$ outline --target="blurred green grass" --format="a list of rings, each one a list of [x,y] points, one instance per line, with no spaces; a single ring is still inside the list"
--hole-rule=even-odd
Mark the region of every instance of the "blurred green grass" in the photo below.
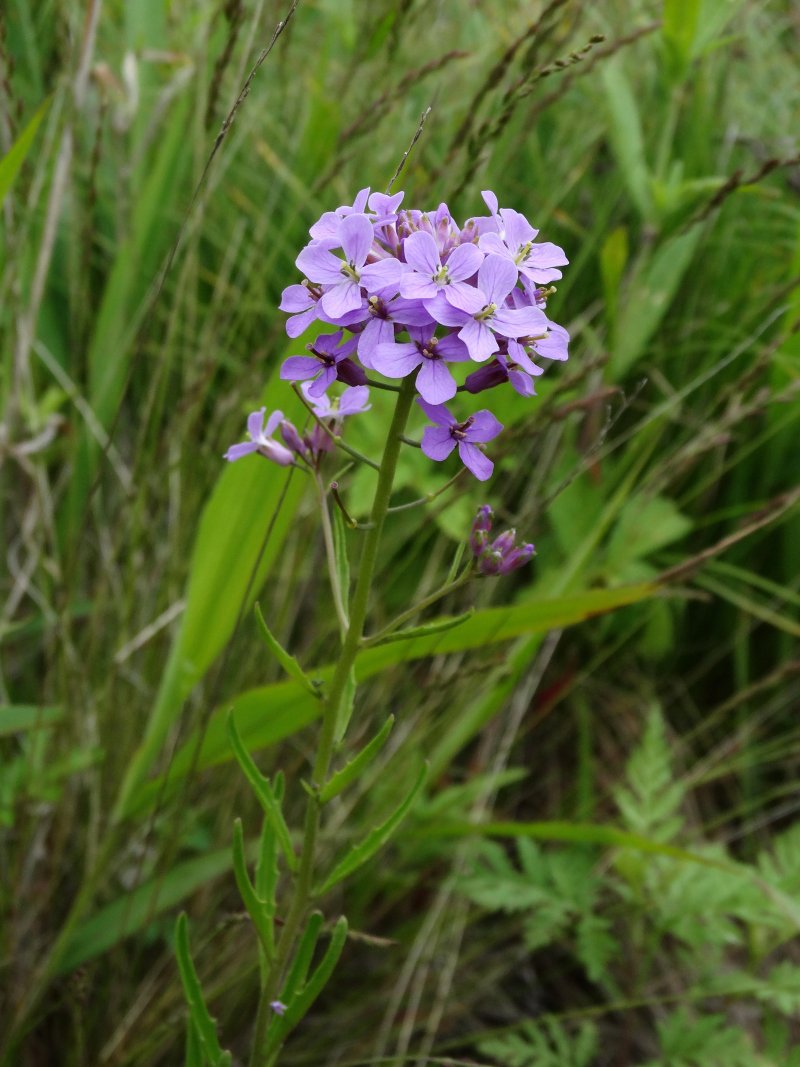
[[[538,401],[492,395],[507,432],[490,489],[492,506],[538,544],[534,570],[517,581],[478,589],[478,605],[610,594],[709,548],[797,484],[800,236],[795,15],[790,3],[639,1],[592,9],[571,0],[540,5],[304,2],[256,76],[199,189],[197,185],[224,119],[286,6],[267,2],[11,3],[0,15],[0,123],[2,407],[3,667],[0,677],[4,888],[3,971],[8,1019],[35,993],[24,1044],[4,1051],[8,1062],[32,1064],[65,1048],[63,1063],[175,1063],[181,995],[163,911],[188,898],[209,948],[201,955],[224,1030],[245,1040],[256,989],[231,877],[219,879],[233,816],[251,810],[230,764],[191,773],[147,812],[112,825],[122,786],[165,775],[176,753],[191,771],[213,712],[279,681],[259,645],[246,607],[258,595],[274,629],[307,664],[327,663],[335,646],[314,511],[300,481],[279,470],[222,469],[221,454],[259,402],[289,410],[294,398],[274,378],[287,344],[277,304],[311,220],[364,186],[385,187],[429,105],[433,109],[398,183],[412,203],[448,202],[458,216],[482,210],[481,187],[525,212],[572,260],[550,308],[574,333],[571,361],[540,379]],[[662,707],[677,768],[690,787],[680,845],[729,841],[743,863],[792,825],[795,808],[799,522],[796,507],[687,580],[681,589],[569,630],[393,667],[365,685],[356,736],[394,711],[399,733],[366,796],[341,806],[331,830],[339,848],[387,811],[420,751],[437,757],[429,803],[448,797],[450,818],[465,817],[485,790],[496,819],[613,820],[612,794],[652,704]],[[355,929],[402,943],[390,950],[359,945],[342,961],[344,997],[321,1003],[319,1019],[286,1055],[316,1064],[331,1038],[347,1061],[449,1046],[474,1055],[474,1033],[531,1014],[511,992],[521,962],[506,924],[477,924],[461,944],[456,913],[435,905],[461,852],[409,835],[390,861],[362,872],[344,902]],[[435,586],[484,491],[462,483],[430,512],[400,512],[388,530],[375,626]],[[77,899],[105,954],[55,986],[40,971]],[[546,957],[555,972],[543,997],[552,1013],[619,1001],[567,966],[564,943]],[[657,1007],[609,1015],[608,1045],[633,1063],[655,1054]],[[291,732],[262,731],[264,765],[299,778],[312,741],[301,717]],[[666,936],[650,934],[639,998],[655,997],[675,965]],[[375,1034],[355,1020],[405,988],[406,972],[418,998]],[[411,455],[400,468],[400,499],[431,491],[443,476]],[[450,983],[412,962],[423,933],[449,963]],[[494,974],[496,995],[488,1015],[467,976]],[[528,772],[495,795],[490,774],[510,765]],[[354,475],[349,490],[354,510],[364,507],[370,475]],[[697,960],[676,972],[689,1003]],[[377,431],[365,423],[357,447],[374,452]]]

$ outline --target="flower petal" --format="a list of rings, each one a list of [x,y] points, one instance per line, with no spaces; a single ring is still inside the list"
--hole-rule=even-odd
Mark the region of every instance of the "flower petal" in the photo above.
[[[394,324],[388,320],[373,317],[367,324],[364,329],[358,337],[358,356],[364,366],[368,369],[373,369],[372,355],[379,344],[392,344],[394,339]]]
[[[295,262],[298,269],[311,281],[326,284],[332,284],[341,280],[342,261],[330,251],[331,241],[314,241],[303,249],[299,254]]]
[[[413,300],[422,300],[435,297],[439,290],[440,286],[433,282],[431,276],[426,276],[415,271],[410,271],[403,274],[399,283],[399,292],[402,298]]]
[[[417,398],[417,403],[429,419],[440,427],[449,427],[457,425],[456,420],[446,407],[442,405],[433,405],[428,403],[423,399]]]
[[[475,274],[481,265],[484,255],[476,245],[470,243],[457,246],[450,254],[446,264],[449,277],[454,282],[463,281]]]
[[[494,463],[479,450],[475,445],[463,441],[458,444],[459,455],[463,463],[478,480],[485,481],[491,476],[494,468]]]
[[[408,236],[403,243],[403,248],[406,261],[414,270],[430,278],[437,273],[441,265],[439,252],[435,240],[430,234],[423,231],[415,231]]]
[[[372,293],[391,288],[397,291],[401,279],[407,268],[396,259],[392,258],[386,258],[365,266],[361,270],[361,284]]]
[[[543,333],[547,329],[548,321],[544,313],[540,309],[533,307],[527,308],[499,308],[493,318],[493,326],[498,333],[507,337],[514,338],[537,335]]]
[[[421,448],[425,455],[436,461],[443,461],[450,455],[455,447],[456,442],[450,434],[449,429],[439,426],[427,426],[424,431],[421,442]]]
[[[346,388],[343,392],[339,402],[339,406],[338,410],[340,415],[350,415],[360,413],[369,410],[372,406],[368,403],[369,395],[369,390],[367,386],[355,386]]]
[[[502,431],[503,426],[489,410],[483,409],[474,414],[472,424],[466,432],[467,441],[483,443],[490,441]]]
[[[416,345],[412,343],[388,344],[381,344],[376,347],[371,356],[374,369],[388,377],[405,377],[420,365],[424,358],[420,353]]]
[[[361,307],[361,295],[359,285],[350,278],[344,278],[340,276],[339,281],[328,290],[321,298],[320,305],[325,314],[335,319]]]
[[[264,431],[264,437],[272,437],[281,421],[283,420],[283,414],[280,410],[276,410],[268,418]]]
[[[259,446],[253,442],[242,442],[244,443],[235,444],[229,447],[223,457],[225,459],[232,462],[257,451]]]
[[[250,438],[253,441],[260,437],[263,429],[266,408],[263,407],[257,411],[250,414],[247,419],[247,431]]]
[[[319,360],[313,357],[297,356],[293,356],[286,359],[280,369],[280,377],[282,380],[295,381],[300,381],[308,379],[316,375],[320,368],[320,364]]]
[[[372,246],[374,238],[373,226],[365,214],[354,214],[349,215],[341,222],[340,237],[342,247],[348,262],[358,269],[365,263]]]
[[[445,362],[438,359],[423,359],[416,381],[416,388],[425,401],[433,405],[440,405],[455,396],[457,391],[457,385]]]
[[[467,347],[470,357],[477,362],[482,362],[491,357],[498,349],[498,342],[492,331],[485,323],[472,318],[459,331],[458,335]]]
[[[501,305],[517,283],[519,270],[508,257],[492,254],[488,254],[478,270],[478,287],[486,298],[486,303]]]

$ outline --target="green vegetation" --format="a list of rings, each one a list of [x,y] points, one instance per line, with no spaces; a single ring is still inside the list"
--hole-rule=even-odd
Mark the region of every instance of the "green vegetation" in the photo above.
[[[482,210],[479,190],[490,187],[565,248],[572,262],[549,306],[573,336],[570,360],[537,380],[538,399],[492,394],[506,431],[491,484],[460,478],[426,507],[397,511],[386,524],[367,633],[377,635],[441,584],[481,502],[537,543],[537,560],[514,576],[462,588],[355,657],[360,693],[326,790],[323,889],[286,982],[297,998],[270,1036],[281,1064],[476,1063],[515,1067],[800,1065],[800,829],[797,786],[800,604],[800,185],[796,11],[786,0],[621,0],[620,4],[304,0],[259,66],[289,0],[10,1],[0,13],[0,430],[3,585],[0,688],[0,1065],[137,1066],[245,1062],[256,1020],[260,974],[283,922],[280,888],[302,814],[322,701],[339,639],[312,485],[300,474],[257,462],[226,466],[220,457],[261,402],[302,420],[302,404],[276,373],[291,344],[277,305],[311,221],[367,185],[385,189],[431,107],[397,184],[416,204],[446,202],[462,217]],[[454,472],[401,450],[394,503],[434,495]],[[378,459],[393,398],[378,394],[349,443]],[[349,513],[364,521],[375,489],[375,472],[362,466],[340,477]],[[268,902],[254,930],[241,902]]]

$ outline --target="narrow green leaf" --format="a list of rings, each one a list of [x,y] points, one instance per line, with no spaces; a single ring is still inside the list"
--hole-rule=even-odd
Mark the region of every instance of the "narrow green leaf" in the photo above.
[[[305,1016],[330,979],[337,964],[347,939],[348,924],[345,917],[341,915],[334,927],[329,945],[320,963],[305,986],[288,1004],[284,1017],[276,1017],[270,1029],[267,1047],[268,1053],[274,1053],[282,1044],[288,1034]]]
[[[473,616],[474,608],[469,610],[457,616],[444,617],[419,625],[390,633],[382,637],[378,636],[374,639],[365,641],[365,647],[377,647],[388,643],[441,633],[461,625]]]
[[[403,802],[385,822],[372,830],[360,844],[353,846],[346,856],[337,864],[318,890],[321,895],[325,893],[368,861],[392,836],[411,808],[426,779],[427,773],[427,764],[423,764],[413,788]]]
[[[424,836],[479,836],[521,838],[527,837],[539,840],[601,845],[609,847],[630,849],[645,853],[664,856],[708,867],[731,870],[734,865],[675,846],[663,843],[646,836],[606,825],[563,821],[466,823],[455,821],[451,823],[439,822],[425,829]]]
[[[56,974],[65,974],[84,963],[99,956],[113,946],[142,929],[167,911],[183,901],[194,892],[231,868],[230,848],[226,848],[177,864],[165,875],[159,875],[131,892],[105,906],[75,930],[56,966]]]
[[[264,950],[269,960],[274,959],[274,938],[273,921],[267,901],[260,899],[249,878],[241,819],[236,819],[234,823],[232,852],[234,874],[239,892],[245,907],[255,927]]]
[[[395,717],[391,715],[386,721],[380,731],[361,750],[357,755],[342,768],[333,775],[319,793],[319,802],[325,804],[340,793],[363,772],[376,756],[385,743],[392,729]]]
[[[670,306],[687,271],[703,232],[698,226],[664,242],[631,280],[626,288],[625,297],[620,306],[615,344],[609,364],[611,380],[618,381],[644,356],[647,344],[660,325]]]
[[[347,531],[341,509],[337,506],[333,506],[333,532],[335,559],[338,583],[346,611],[349,604],[350,580],[350,574],[349,559],[347,549]]]
[[[30,151],[39,128],[46,114],[52,99],[48,97],[42,103],[31,118],[25,128],[7,153],[0,161],[0,206],[10,191],[25,160]]]
[[[650,178],[645,153],[641,119],[636,96],[619,57],[601,64],[601,78],[605,89],[609,121],[609,138],[623,179],[643,221],[652,221],[653,207],[650,189]]]
[[[304,989],[318,939],[323,926],[323,915],[316,910],[310,916],[297,948],[279,999],[289,1007],[296,995]]]
[[[191,957],[188,933],[188,922],[186,913],[182,912],[179,916],[176,925],[175,941],[176,955],[181,979],[190,1015],[190,1022],[194,1024],[203,1051],[213,1067],[227,1067],[232,1061],[231,1054],[222,1050],[217,1035],[215,1022],[210,1015],[205,1003],[200,983]]]
[[[187,1021],[186,1047],[185,1060],[185,1067],[204,1067],[204,1061],[202,1053],[202,1045],[198,1031],[191,1017]]]
[[[299,683],[317,698],[322,698],[320,688],[313,683],[300,666],[296,658],[287,652],[270,631],[265,621],[259,604],[255,603],[254,610],[263,640],[280,665],[289,676]]]
[[[229,742],[239,765],[257,797],[273,829],[288,866],[294,872],[297,868],[297,858],[292,846],[291,837],[280,807],[267,778],[262,775],[249,753],[243,744],[236,728],[233,714],[229,713],[227,720],[227,726]]]
[[[33,705],[7,705],[0,707],[0,737],[50,726],[61,720],[64,715],[63,707],[51,706],[44,707]]]
[[[357,677],[355,668],[351,668],[345,686],[335,732],[335,742],[340,745],[345,735],[352,716],[357,688]]]

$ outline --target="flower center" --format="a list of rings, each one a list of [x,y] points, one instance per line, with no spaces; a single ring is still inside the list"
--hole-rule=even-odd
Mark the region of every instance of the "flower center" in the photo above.
[[[522,245],[518,246],[517,254],[514,258],[514,262],[518,265],[524,262],[532,252],[533,242],[530,241]]]
[[[417,342],[418,352],[427,359],[440,359],[441,357],[435,349],[438,344],[438,338],[434,337],[425,342]]]
[[[483,308],[479,313],[475,314],[474,318],[478,321],[485,321],[492,318],[497,309],[497,305],[494,303],[490,303]]]
[[[440,285],[445,285],[450,284],[450,277],[446,266],[441,265],[436,273],[432,277],[433,283]]]
[[[353,264],[351,263],[344,263],[340,269],[340,273],[345,276],[356,282],[360,282],[360,277]]]
[[[376,296],[370,296],[368,299],[368,312],[373,316],[385,320],[389,319],[388,311],[383,300]]]
[[[471,416],[462,423],[450,428],[451,437],[457,440],[466,440],[467,432],[474,422],[474,416]]]

